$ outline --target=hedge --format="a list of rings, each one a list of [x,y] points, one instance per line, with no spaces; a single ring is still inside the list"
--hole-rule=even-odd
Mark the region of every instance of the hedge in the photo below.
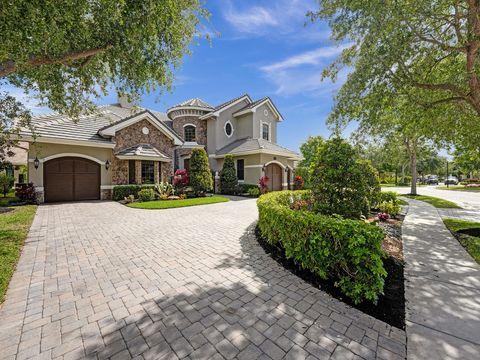
[[[291,210],[290,205],[297,200],[311,200],[311,193],[308,189],[301,191],[290,191],[274,192],[263,195],[257,200],[259,215],[258,227],[263,237],[272,245],[279,244],[283,247],[286,256],[295,260],[302,268],[307,269],[325,279],[333,279],[342,292],[357,303],[366,299],[375,302],[380,294],[383,294],[384,280],[387,274],[383,266],[381,244],[384,237],[383,231],[378,227],[359,220],[345,219],[339,216],[326,216],[307,211]]]
[[[154,188],[155,184],[149,184],[141,185],[131,184],[129,185],[118,185],[113,187],[113,191],[112,196],[113,200],[116,201],[122,200],[126,197],[132,195],[136,198],[138,198],[138,193],[141,189],[148,188]]]

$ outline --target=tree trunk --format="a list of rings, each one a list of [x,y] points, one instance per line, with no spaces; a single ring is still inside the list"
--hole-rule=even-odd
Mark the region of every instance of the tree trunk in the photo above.
[[[417,195],[417,159],[416,148],[416,144],[414,144],[411,150],[410,157],[410,162],[412,178],[411,189],[411,194],[413,195]]]
[[[413,195],[417,195],[417,140],[416,138],[412,139],[405,137],[404,142],[405,145],[409,156],[411,173],[412,177],[411,184],[411,189],[410,193]]]

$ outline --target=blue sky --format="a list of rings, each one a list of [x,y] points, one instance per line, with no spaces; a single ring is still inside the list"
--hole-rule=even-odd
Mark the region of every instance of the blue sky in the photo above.
[[[175,86],[172,93],[146,95],[142,97],[141,106],[163,111],[175,104],[192,97],[199,97],[211,104],[215,105],[244,93],[249,93],[254,99],[266,96],[271,97],[284,117],[284,122],[280,123],[278,129],[278,143],[296,151],[309,135],[318,135],[329,136],[330,132],[325,125],[325,120],[331,108],[335,91],[339,88],[345,75],[340,76],[339,80],[334,84],[329,81],[320,82],[320,72],[343,50],[329,40],[330,31],[327,25],[322,23],[310,23],[305,15],[308,10],[315,10],[318,6],[314,0],[280,0],[276,1],[226,0],[207,0],[206,5],[212,15],[210,21],[206,25],[205,31],[212,34],[211,43],[199,37],[191,47],[192,55],[185,57],[183,65],[176,73]],[[113,93],[97,102],[101,104],[115,102],[117,96]],[[30,104],[36,114],[46,109],[37,108],[32,100]]]

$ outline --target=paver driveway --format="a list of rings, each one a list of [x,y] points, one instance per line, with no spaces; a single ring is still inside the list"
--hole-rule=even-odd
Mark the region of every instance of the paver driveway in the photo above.
[[[282,268],[259,247],[251,233],[257,214],[254,199],[219,204],[168,210],[136,210],[111,202],[77,203],[40,206],[4,304],[0,311],[0,358],[126,358],[228,358],[252,359],[259,358],[340,358],[403,358],[405,354],[405,333],[347,306],[305,283]]]

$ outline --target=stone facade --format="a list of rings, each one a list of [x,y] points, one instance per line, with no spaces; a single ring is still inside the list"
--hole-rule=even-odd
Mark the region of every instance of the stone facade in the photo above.
[[[159,130],[147,120],[143,120],[118,131],[114,139],[116,145],[113,151],[114,154],[126,148],[140,144],[150,144],[172,159],[172,162],[162,162],[162,174],[165,180],[169,180],[173,173],[174,144],[172,140]],[[112,170],[112,183],[115,185],[124,184],[128,184],[128,160],[121,160],[113,156],[111,168]],[[136,161],[135,175],[137,184],[141,182],[141,161]],[[148,129],[148,134],[144,134],[142,130],[144,127]]]
[[[110,189],[101,189],[100,198],[102,200],[111,200],[112,198],[112,190]]]
[[[193,124],[196,128],[196,140],[197,144],[202,145],[206,147],[207,143],[207,124],[206,120],[199,120],[197,116],[183,116],[177,117],[173,120],[173,127],[176,133],[183,139],[184,137],[184,126],[187,124]],[[179,148],[176,153],[177,157],[176,162],[176,168],[180,167],[179,166],[179,159],[186,156],[190,155],[192,148]]]

